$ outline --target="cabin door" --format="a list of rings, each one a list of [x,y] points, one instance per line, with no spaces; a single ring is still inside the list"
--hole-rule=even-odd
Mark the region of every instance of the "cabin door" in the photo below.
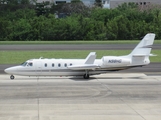
[[[35,61],[35,69],[36,75],[41,75],[42,69],[42,62],[41,61],[37,61],[36,63]]]

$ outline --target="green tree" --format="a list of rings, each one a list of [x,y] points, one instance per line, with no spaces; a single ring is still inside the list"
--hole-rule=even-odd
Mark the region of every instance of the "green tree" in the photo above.
[[[10,22],[10,23],[7,29],[9,30],[9,33],[7,39],[14,40],[32,40],[31,28],[32,28],[28,20],[26,19],[21,19],[15,22]]]
[[[71,0],[71,3],[77,3],[81,2],[81,0]]]
[[[44,2],[40,3],[36,3],[36,11],[38,16],[43,15],[48,15],[50,12],[49,4],[51,3],[48,2]]]
[[[8,33],[7,29],[6,29],[9,25],[8,21],[7,21],[3,18],[1,16],[0,21],[0,40],[6,40],[6,35],[7,37]]]
[[[95,6],[102,7],[102,0],[95,0]]]
[[[28,0],[21,0],[20,3],[23,4],[30,4],[30,1]]]
[[[137,4],[133,2],[127,2],[129,3],[124,3],[120,5],[115,9],[117,9],[121,11],[126,11],[130,9],[134,9],[138,8]]]

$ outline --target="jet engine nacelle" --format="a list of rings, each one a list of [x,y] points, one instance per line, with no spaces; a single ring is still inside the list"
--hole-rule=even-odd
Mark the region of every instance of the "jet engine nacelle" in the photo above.
[[[103,64],[103,65],[110,66],[121,66],[130,65],[131,64],[131,60],[127,58],[118,57],[114,56],[106,56],[102,58]]]

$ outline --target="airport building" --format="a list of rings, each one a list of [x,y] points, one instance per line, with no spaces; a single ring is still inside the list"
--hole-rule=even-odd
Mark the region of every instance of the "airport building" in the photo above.
[[[58,4],[61,3],[69,3],[73,0],[37,0],[37,2],[50,1],[48,2]],[[95,2],[95,0],[81,0],[84,4],[88,6],[89,5],[93,5]]]
[[[110,8],[115,8],[120,5],[126,2],[126,3],[133,2],[140,6],[145,7],[146,7],[153,4],[161,4],[161,0],[110,0]]]
[[[126,2],[126,3],[131,2],[137,3],[136,4],[144,7],[148,6],[152,4],[161,4],[161,0],[102,0],[103,7],[106,8],[115,8],[120,5]],[[60,3],[69,3],[72,1],[70,0],[37,0],[37,2],[40,2],[47,1],[51,3],[59,4]],[[81,0],[85,5],[90,6],[94,5],[95,1],[96,0]]]

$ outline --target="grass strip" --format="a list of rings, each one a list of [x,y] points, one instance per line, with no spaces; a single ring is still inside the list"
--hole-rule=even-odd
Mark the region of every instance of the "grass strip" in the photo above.
[[[26,44],[24,45],[29,44],[27,45],[34,44],[39,44],[37,45],[42,44],[135,44],[139,43],[140,40],[111,40],[111,41],[109,40],[107,41],[0,41],[0,45],[22,45]],[[154,43],[157,44],[161,44],[161,40],[155,40]]]
[[[47,58],[65,58],[78,59],[82,59],[86,58],[86,57],[91,51],[92,53],[94,51],[88,50],[67,50],[65,51],[0,51],[0,64],[19,64],[29,59],[40,58],[40,57]],[[95,50],[94,52],[96,52],[97,54],[97,59],[101,58],[103,56],[118,56],[130,54],[131,50]],[[152,50],[153,55],[154,54],[155,54],[159,55],[155,57],[150,57],[151,62],[161,62],[161,50]]]

